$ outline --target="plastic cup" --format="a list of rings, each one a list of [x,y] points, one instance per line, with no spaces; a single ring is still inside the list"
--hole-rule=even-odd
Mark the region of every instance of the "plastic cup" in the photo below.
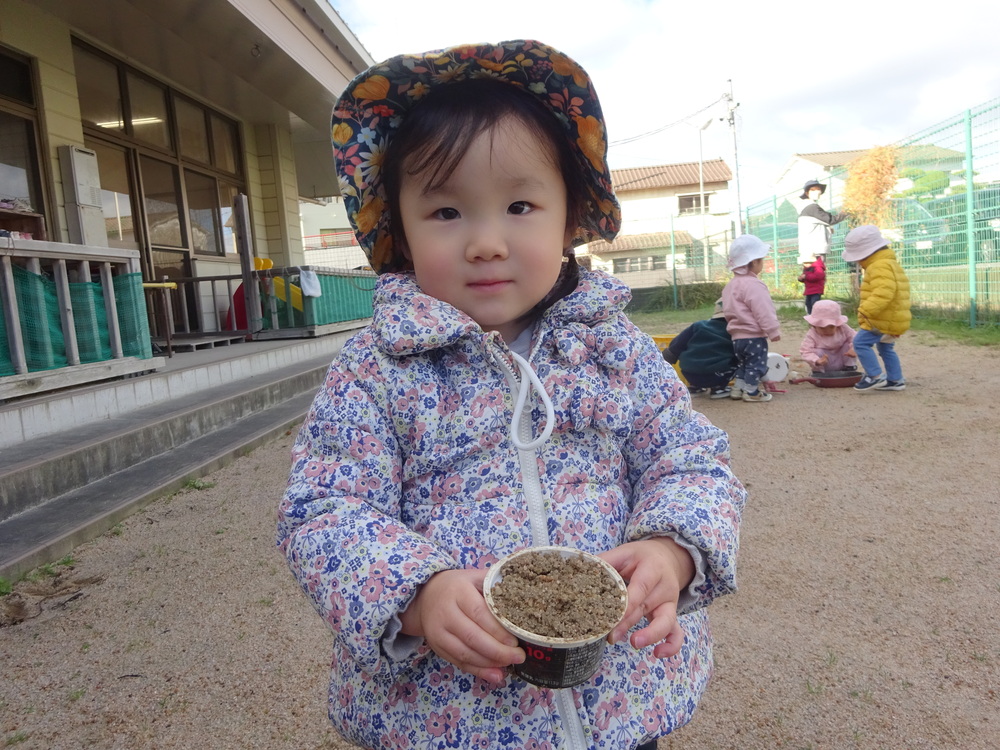
[[[484,581],[484,595],[491,612],[508,631],[517,637],[519,645],[526,653],[524,663],[511,665],[510,670],[517,677],[535,685],[551,688],[563,688],[581,684],[590,678],[598,668],[606,646],[606,637],[613,627],[600,634],[592,634],[580,639],[561,638],[537,634],[519,627],[498,613],[492,595],[492,588],[503,579],[503,566],[524,554],[543,552],[568,557],[581,555],[599,564],[619,588],[621,606],[615,625],[624,615],[627,605],[627,586],[615,568],[602,559],[579,550],[563,547],[543,546],[524,549],[503,558],[491,567]]]

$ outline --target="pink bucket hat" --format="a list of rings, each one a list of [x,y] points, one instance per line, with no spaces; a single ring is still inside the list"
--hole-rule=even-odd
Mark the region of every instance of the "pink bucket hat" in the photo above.
[[[811,314],[804,316],[804,320],[812,326],[823,327],[832,325],[839,326],[847,323],[848,318],[841,314],[840,304],[832,300],[820,300],[814,303]]]

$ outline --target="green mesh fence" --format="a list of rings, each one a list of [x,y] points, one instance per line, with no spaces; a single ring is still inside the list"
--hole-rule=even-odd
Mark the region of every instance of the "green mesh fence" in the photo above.
[[[323,325],[367,318],[371,317],[375,279],[372,275],[360,273],[335,273],[316,269],[322,294],[318,297],[301,295],[300,274],[297,270],[286,275],[270,279],[269,284],[261,284],[261,300],[265,330],[282,329]]]
[[[74,317],[74,325],[81,364],[104,361],[112,358],[103,293],[100,284],[91,282],[70,283],[70,293]]]
[[[146,359],[152,358],[152,346],[141,273],[116,275],[113,280],[113,284],[116,300],[118,321],[122,340],[123,355]]]
[[[56,288],[54,282],[45,276],[32,273],[15,265],[13,271],[14,288],[18,306],[27,367],[29,371],[43,371],[67,366],[67,362]]]
[[[909,278],[914,315],[931,318],[963,320],[971,325],[1000,325],[1000,97],[987,102],[895,144],[899,180],[896,192],[890,197],[892,225],[882,227]],[[797,261],[797,220],[800,188],[789,194],[774,196],[750,205],[745,212],[746,230],[772,244],[775,250],[767,281],[777,296],[802,293],[795,279],[800,271]],[[828,267],[827,296],[848,299],[852,291],[852,268],[841,260],[843,239],[851,225],[849,219],[836,226]],[[829,186],[820,203],[826,210],[837,211],[850,166],[816,177]]]
[[[55,283],[45,275],[35,274],[15,265],[12,269],[15,295],[28,372],[49,370],[67,366],[68,361],[57,292]],[[112,356],[103,289],[100,283],[77,282],[68,284],[80,363],[90,363],[111,360]],[[116,275],[113,280],[124,356],[151,358],[152,352],[141,274]],[[16,374],[6,328],[7,323],[0,310],[0,376]]]
[[[14,375],[15,371],[11,355],[7,330],[7,322],[5,313],[2,305],[0,305],[0,376]]]

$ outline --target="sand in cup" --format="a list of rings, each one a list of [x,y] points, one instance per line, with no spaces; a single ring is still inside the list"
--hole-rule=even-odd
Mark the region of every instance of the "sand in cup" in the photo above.
[[[614,567],[598,557],[575,549],[559,547],[533,547],[511,554],[493,565],[484,582],[484,594],[490,609],[504,627],[517,637],[526,654],[526,662],[510,667],[515,676],[536,685],[553,688],[569,687],[586,681],[596,670],[604,653],[606,636],[621,619],[627,606],[627,593],[625,583]]]

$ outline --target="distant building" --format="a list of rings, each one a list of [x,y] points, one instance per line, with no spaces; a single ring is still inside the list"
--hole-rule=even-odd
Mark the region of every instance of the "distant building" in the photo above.
[[[239,274],[234,238],[233,203],[236,194],[248,195],[252,254],[271,259],[276,267],[304,264],[302,198],[311,208],[339,194],[330,143],[330,116],[335,100],[350,80],[374,61],[326,0],[93,0],[82,3],[47,0],[2,0],[0,31],[0,228],[31,240],[138,250],[144,280]],[[336,228],[346,220],[318,218],[319,229]]]
[[[732,205],[729,183],[732,178],[731,170],[722,159],[707,161],[612,170],[612,180],[616,194],[622,206],[622,230],[614,242],[597,241],[586,246],[589,265],[612,273],[634,288],[669,285],[675,281],[685,283],[713,277],[724,264],[733,234]]]
[[[795,154],[776,180],[774,193],[779,199],[785,197],[796,209],[796,216],[803,185],[810,180],[817,180],[827,185],[827,190],[819,203],[830,210],[840,205],[847,172],[852,162],[866,153],[867,149],[845,151]],[[964,156],[962,152],[933,145],[918,145],[899,147],[899,158],[909,168],[930,172],[942,172],[953,177],[956,182],[964,182]],[[913,181],[902,174],[897,190],[902,191],[912,187]]]

